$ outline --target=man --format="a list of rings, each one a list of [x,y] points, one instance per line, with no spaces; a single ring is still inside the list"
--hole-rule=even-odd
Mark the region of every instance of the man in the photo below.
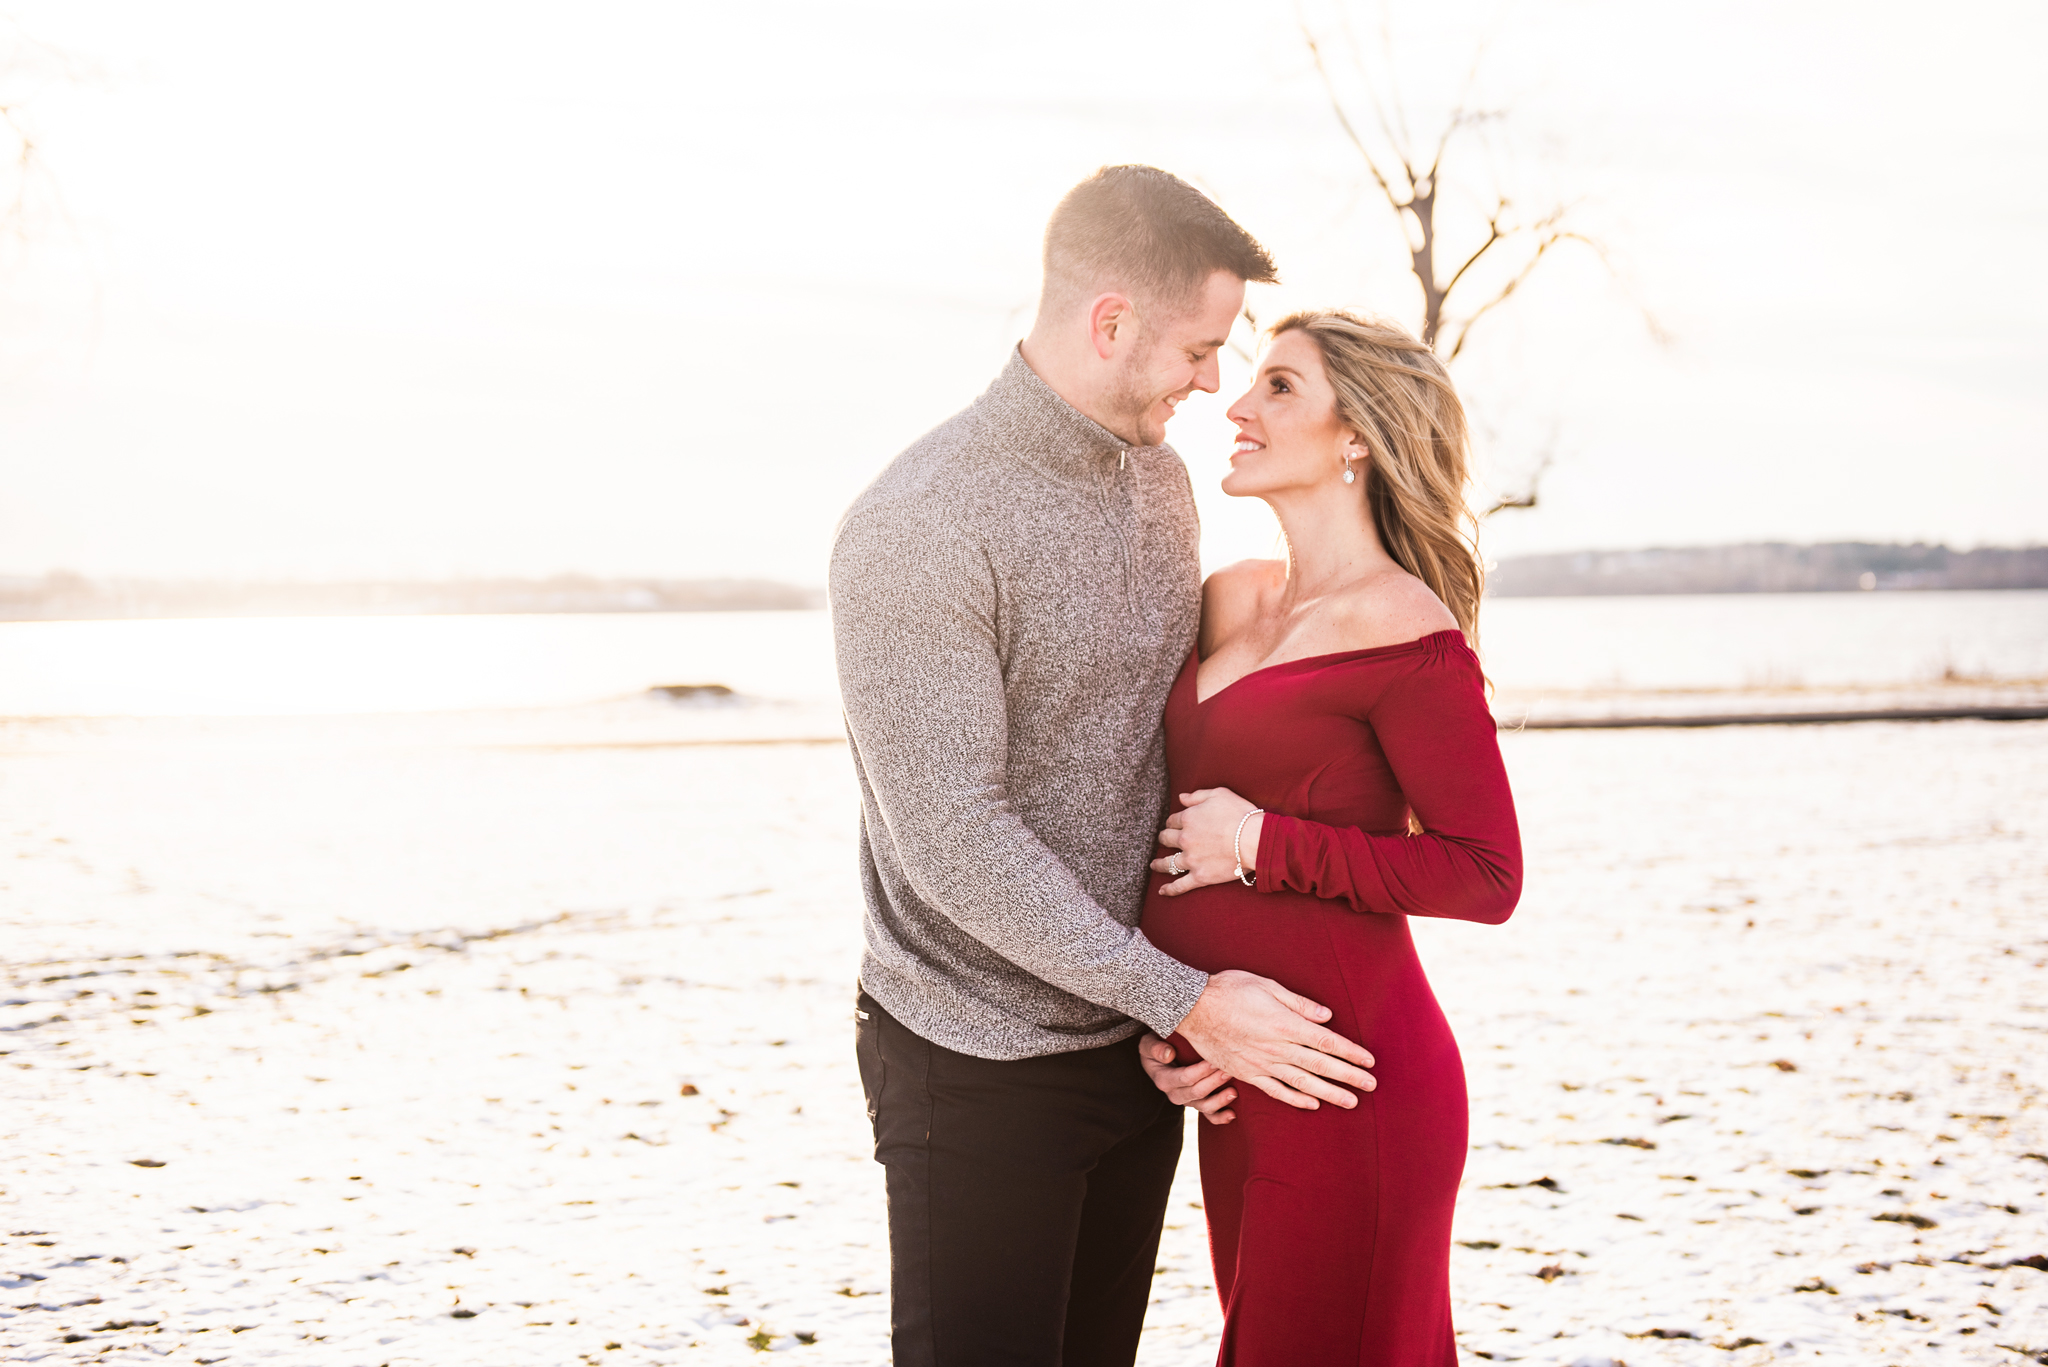
[[[1064,197],[1048,224],[1040,311],[1030,334],[981,398],[900,454],[853,504],[838,528],[829,578],[840,680],[861,795],[866,944],[857,1009],[857,1057],[887,1186],[892,1257],[892,1336],[897,1367],[1130,1364],[1142,1327],[1164,1208],[1181,1141],[1181,1113],[1146,1076],[1133,1035],[1179,1033],[1228,1074],[1296,1104],[1356,1104],[1340,1084],[1370,1088],[1369,1054],[1318,1024],[1326,1010],[1247,972],[1206,975],[1163,954],[1136,929],[1155,835],[1166,812],[1163,702],[1194,644],[1199,614],[1198,524],[1186,470],[1163,436],[1176,405],[1195,389],[1217,390],[1217,354],[1242,306],[1245,282],[1276,279],[1267,253],[1205,196],[1163,170],[1125,165],[1103,169]]]

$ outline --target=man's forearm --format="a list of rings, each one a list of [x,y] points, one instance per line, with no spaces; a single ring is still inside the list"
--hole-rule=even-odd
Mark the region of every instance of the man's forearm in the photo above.
[[[1135,1018],[1161,1034],[1171,1034],[1206,989],[1209,975],[1185,965],[1150,943],[1138,928],[1125,926],[1094,901],[1070,871],[1003,801],[1000,811],[968,810],[946,818],[943,792],[918,794],[919,811],[891,823],[897,856],[921,899],[963,931],[1019,967],[1066,992]],[[876,800],[887,801],[878,785]]]

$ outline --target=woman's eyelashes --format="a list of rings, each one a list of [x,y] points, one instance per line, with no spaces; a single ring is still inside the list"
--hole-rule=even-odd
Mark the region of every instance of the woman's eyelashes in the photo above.
[[[1281,394],[1291,392],[1285,380],[1278,377],[1270,377],[1269,382],[1270,393]]]

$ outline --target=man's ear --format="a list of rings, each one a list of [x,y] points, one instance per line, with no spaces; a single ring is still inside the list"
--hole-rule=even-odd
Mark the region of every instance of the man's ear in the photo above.
[[[1135,315],[1128,297],[1115,293],[1104,293],[1093,300],[1088,313],[1090,340],[1099,359],[1107,360],[1112,357],[1121,331],[1135,326]]]

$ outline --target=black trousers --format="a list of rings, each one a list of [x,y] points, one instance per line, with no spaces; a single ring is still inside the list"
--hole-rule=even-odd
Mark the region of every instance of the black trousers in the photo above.
[[[895,1367],[1130,1367],[1142,1332],[1167,1198],[1182,1141],[1182,1109],[1167,1102],[1142,1070],[1135,1041],[1026,1060],[990,1062],[926,1042],[890,1016],[863,992],[857,998],[856,1051],[879,1161],[885,1166],[892,1262],[892,1339]]]

